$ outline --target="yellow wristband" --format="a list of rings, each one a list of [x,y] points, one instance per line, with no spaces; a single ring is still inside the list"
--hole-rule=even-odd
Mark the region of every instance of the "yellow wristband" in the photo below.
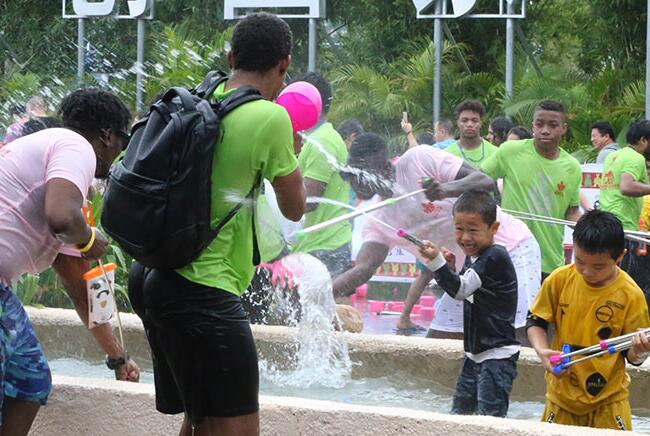
[[[86,245],[79,249],[82,254],[88,252],[94,244],[96,236],[95,228],[91,226],[91,235],[89,240]]]

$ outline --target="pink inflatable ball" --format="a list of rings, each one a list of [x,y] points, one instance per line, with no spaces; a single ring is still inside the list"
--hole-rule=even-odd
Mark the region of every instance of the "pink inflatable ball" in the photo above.
[[[420,313],[422,306],[423,305],[415,304],[412,308],[411,314],[415,314],[414,315],[420,314]]]
[[[356,296],[361,299],[366,298],[368,290],[368,284],[363,284],[356,289]]]
[[[372,314],[376,314],[383,311],[385,308],[385,302],[383,301],[379,301],[369,300],[368,302],[369,310]]]
[[[310,129],[315,126],[320,116],[322,109],[322,102],[320,94],[316,87],[309,83],[305,82],[295,82],[286,87],[280,94],[276,100],[276,103],[284,107],[287,111],[291,120],[294,133]]]
[[[432,307],[421,307],[420,312],[420,318],[424,320],[432,320],[435,312],[435,309]]]
[[[433,296],[428,296],[422,295],[424,296],[421,296],[419,301],[421,306],[426,307],[433,307],[435,302],[435,297]]]

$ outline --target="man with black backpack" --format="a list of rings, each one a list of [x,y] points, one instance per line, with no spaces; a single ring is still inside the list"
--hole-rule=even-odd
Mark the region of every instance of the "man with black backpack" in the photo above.
[[[295,222],[303,215],[305,200],[304,186],[294,153],[291,122],[286,110],[272,102],[282,88],[291,59],[292,34],[287,23],[272,15],[261,13],[249,15],[235,26],[228,61],[233,70],[231,77],[216,88],[211,100],[227,107],[228,98],[250,87],[255,88],[265,99],[256,98],[229,111],[220,121],[220,129],[215,135],[212,167],[210,173],[211,227],[220,227],[217,234],[193,261],[181,267],[156,269],[156,263],[174,263],[170,252],[166,258],[141,257],[150,267],[136,263],[130,274],[129,293],[134,308],[143,321],[153,355],[157,410],[163,413],[173,414],[182,412],[186,415],[179,435],[254,435],[259,433],[258,395],[259,379],[256,349],[247,316],[239,299],[251,280],[258,255],[256,237],[263,237],[265,228],[255,228],[253,208],[244,199],[251,196],[254,201],[262,179],[268,179],[273,185],[281,212]],[[145,125],[134,130],[134,139],[140,128],[146,136],[149,121],[144,120]],[[129,164],[132,140],[125,161]],[[173,93],[182,98],[183,91],[176,89]],[[177,210],[178,215],[189,211]]]

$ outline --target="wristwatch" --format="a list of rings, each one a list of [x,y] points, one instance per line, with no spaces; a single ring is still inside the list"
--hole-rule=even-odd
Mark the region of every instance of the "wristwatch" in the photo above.
[[[126,363],[128,359],[128,355],[119,357],[117,358],[110,358],[107,354],[105,361],[106,364],[109,369],[114,370],[120,367]]]

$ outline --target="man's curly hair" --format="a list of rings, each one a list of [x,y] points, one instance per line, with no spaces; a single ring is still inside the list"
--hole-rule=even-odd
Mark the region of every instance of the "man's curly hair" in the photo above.
[[[128,131],[131,123],[131,115],[129,110],[119,98],[112,93],[91,88],[75,90],[63,99],[58,110],[64,126],[89,134],[97,134],[103,129],[108,128],[124,132]]]
[[[287,23],[279,17],[266,13],[256,13],[247,16],[236,25],[233,31],[232,42],[233,68],[247,71],[264,73],[276,66],[282,60],[286,58],[291,54],[292,42],[292,33]]]

